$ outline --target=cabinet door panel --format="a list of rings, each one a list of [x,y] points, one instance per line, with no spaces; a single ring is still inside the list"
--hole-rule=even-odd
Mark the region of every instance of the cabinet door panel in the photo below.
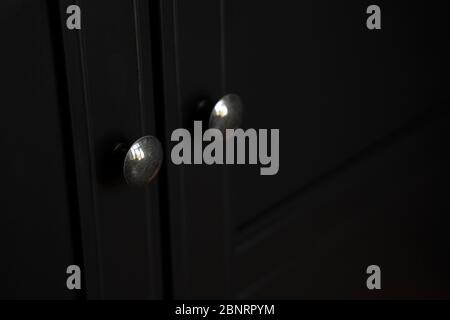
[[[129,144],[146,135],[156,135],[151,47],[149,2],[144,0],[127,1],[119,0],[58,0],[7,0],[0,3],[0,24],[4,44],[0,53],[1,71],[0,76],[2,111],[0,118],[1,162],[4,173],[1,186],[0,229],[2,282],[0,286],[0,298],[61,299],[89,298],[94,299],[153,299],[162,297],[158,179],[145,189],[127,186],[123,178],[123,159],[115,162],[114,148],[120,143]],[[79,265],[81,273],[81,290],[69,290],[65,282],[69,276],[66,272],[68,265]],[[69,30],[66,23],[68,6],[77,5],[81,8],[81,29]]]
[[[113,167],[113,150],[120,143],[130,145],[139,138],[148,135],[156,135],[156,124],[153,96],[152,65],[149,12],[148,1],[99,0],[91,1],[82,0],[79,4],[82,9],[82,27],[80,31],[71,32],[66,30],[64,20],[61,24],[64,43],[69,99],[80,185],[78,191],[82,196],[80,200],[84,205],[80,211],[84,253],[88,286],[88,297],[112,299],[132,299],[159,298],[162,293],[160,271],[159,244],[159,220],[158,181],[154,181],[146,188],[135,188],[127,185],[123,179],[122,162]],[[65,16],[65,8],[71,4],[69,0],[60,2],[61,16]]]
[[[450,187],[450,171],[447,165],[450,153],[441,147],[449,142],[449,112],[440,118],[432,120],[411,130],[405,130],[395,136],[389,144],[378,150],[373,150],[353,165],[347,167],[300,197],[285,204],[275,211],[285,219],[273,219],[265,227],[254,225],[239,235],[235,252],[234,274],[236,295],[241,298],[344,298],[448,298],[450,290],[447,271],[450,266],[448,247],[450,236],[446,230],[449,223],[447,194]],[[365,285],[367,265],[379,264],[382,274],[382,291],[369,291]]]
[[[411,274],[420,278],[420,286],[424,295],[445,296],[445,291],[430,270],[434,268],[444,277],[449,261],[443,228],[437,228],[437,221],[444,220],[445,198],[441,193],[449,187],[444,179],[432,179],[440,175],[448,177],[444,155],[439,152],[448,142],[439,138],[446,130],[448,97],[446,93],[449,50],[443,42],[448,32],[445,23],[446,2],[437,0],[426,6],[416,6],[407,1],[381,1],[377,4],[382,8],[382,30],[369,31],[366,26],[366,9],[371,3],[364,1],[277,1],[199,0],[195,1],[160,1],[161,13],[163,81],[167,134],[179,127],[191,128],[198,101],[205,97],[213,101],[228,93],[238,93],[244,101],[244,128],[280,129],[280,170],[276,176],[261,176],[257,165],[223,166],[168,166],[169,195],[176,203],[170,207],[176,297],[203,298],[214,297],[289,297],[365,297],[365,267],[373,263],[370,258],[378,259],[399,278],[387,276],[395,289],[385,292],[385,297],[400,297],[409,292],[400,269],[411,267]],[[320,261],[337,266],[327,276],[318,278],[329,270]],[[438,197],[426,191],[429,185],[441,192]],[[424,250],[414,253],[415,242],[422,242]],[[429,258],[425,271],[421,269],[421,258]],[[380,229],[388,230],[387,238],[376,232]],[[410,218],[403,231],[403,219]],[[394,257],[396,249],[406,251]]]
[[[226,91],[239,93],[245,101],[245,128],[280,128],[280,170],[278,175],[271,177],[259,177],[257,168],[230,168],[232,189],[230,193],[233,216],[237,227],[246,223],[287,197],[294,196],[322,177],[375,142],[417,117],[448,101],[443,80],[448,68],[448,48],[442,41],[446,34],[442,24],[444,1],[436,1],[428,6],[413,6],[407,0],[394,3],[383,1],[377,4],[382,8],[382,30],[369,31],[366,27],[366,2],[320,0],[316,1],[243,1],[232,0],[224,2],[224,74]]]

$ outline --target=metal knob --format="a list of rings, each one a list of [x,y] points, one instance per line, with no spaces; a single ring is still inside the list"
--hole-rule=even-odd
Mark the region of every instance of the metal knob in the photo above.
[[[243,103],[241,99],[238,95],[234,94],[227,94],[215,104],[209,116],[208,122],[209,128],[213,128],[218,129],[224,134],[226,129],[236,129],[240,127],[242,123],[243,113]]]
[[[161,167],[163,160],[163,150],[161,144],[158,139],[152,136],[144,136],[135,142],[127,149],[122,143],[116,147],[116,151],[125,154],[123,162],[123,175],[126,182],[129,186],[141,187],[150,183],[157,175]]]

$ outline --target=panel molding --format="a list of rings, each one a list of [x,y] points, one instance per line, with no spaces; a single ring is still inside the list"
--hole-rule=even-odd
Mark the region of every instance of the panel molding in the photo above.
[[[302,272],[305,262],[311,257],[315,257],[314,250],[320,252],[321,244],[332,242],[325,239],[340,238],[338,230],[356,230],[358,226],[377,220],[382,212],[376,209],[374,200],[369,202],[360,196],[370,197],[370,188],[365,182],[373,180],[380,186],[385,183],[392,189],[390,180],[399,182],[401,177],[414,179],[406,173],[421,171],[403,163],[409,159],[400,156],[419,155],[408,161],[421,164],[421,153],[426,141],[433,141],[435,147],[445,142],[438,140],[450,113],[444,103],[409,122],[406,126],[393,132],[388,136],[368,148],[364,152],[319,183],[289,200],[284,202],[267,216],[235,234],[234,250],[235,268],[235,290],[237,298],[246,299],[256,299],[261,298],[258,294],[271,285],[286,272],[293,274]],[[298,291],[302,298],[306,297],[304,290],[313,290],[305,285],[305,287],[299,287]],[[402,182],[405,188],[413,184],[413,180]],[[360,194],[361,185],[369,190]],[[372,197],[377,199],[377,193],[372,191]],[[368,212],[357,211],[359,206]],[[401,175],[392,179],[393,173]],[[348,210],[343,210],[346,204]],[[287,293],[282,298],[288,297]],[[344,200],[341,204],[341,196]],[[261,266],[255,269],[255,265]]]
[[[139,0],[131,2],[111,1],[108,14],[101,12],[101,3],[79,1],[74,2],[82,8],[82,28],[78,31],[68,31],[65,25],[66,9],[74,1],[60,0],[59,7],[64,44],[75,156],[80,212],[82,245],[84,257],[83,274],[87,299],[156,299],[162,297],[161,263],[158,180],[145,190],[131,189],[122,182],[111,181],[104,174],[108,152],[112,152],[115,143],[133,141],[141,136],[155,133],[151,45],[148,1]],[[113,37],[109,37],[110,33],[115,33]]]
[[[291,215],[297,215],[300,213],[293,213],[285,209],[292,206],[301,203],[303,198],[308,196],[308,194],[315,192],[337,176],[380,152],[401,140],[406,138],[430,123],[446,115],[447,112],[444,105],[436,105],[414,117],[403,126],[391,131],[361,150],[313,180],[305,186],[301,188],[277,202],[266,210],[258,214],[255,218],[240,226],[236,229],[234,239],[234,244],[237,251],[245,251],[246,247],[258,242],[258,239],[264,238],[264,234],[270,234],[282,227],[292,219]]]

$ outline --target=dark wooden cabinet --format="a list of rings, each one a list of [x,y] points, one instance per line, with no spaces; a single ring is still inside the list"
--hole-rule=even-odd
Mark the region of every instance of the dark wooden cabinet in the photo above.
[[[151,299],[162,298],[162,289],[158,181],[145,189],[134,189],[116,181],[115,176],[110,174],[109,164],[115,144],[122,142],[131,142],[144,135],[155,133],[155,103],[154,105],[148,1],[82,1],[77,3],[82,9],[82,31],[69,31],[66,27],[66,9],[73,1],[31,1],[7,1],[2,4],[2,16],[7,24],[3,29],[10,41],[1,54],[7,70],[2,75],[2,84],[7,94],[4,98],[5,115],[2,119],[3,136],[7,174],[3,184],[2,194],[8,202],[1,219],[4,260],[1,273],[7,280],[7,286],[1,286],[1,294],[7,298],[40,297],[59,298],[76,296],[66,288],[66,267],[73,264],[81,265],[84,283],[81,297],[113,299]]]
[[[175,296],[185,298],[335,298],[382,297],[386,298],[448,296],[448,288],[445,284],[448,261],[445,227],[448,223],[445,193],[436,194],[432,189],[446,190],[448,186],[445,143],[448,120],[445,74],[448,70],[448,49],[442,41],[448,31],[440,23],[445,2],[436,2],[428,7],[382,2],[384,28],[378,32],[370,32],[364,25],[366,3],[330,1],[205,1],[190,2],[162,2],[162,24],[166,109],[169,132],[178,126],[187,126],[200,95],[213,100],[228,92],[238,92],[246,102],[244,128],[280,128],[280,172],[274,176],[260,176],[256,167],[247,166],[203,167],[169,167],[169,178],[178,191],[171,189],[172,241],[179,244],[186,255],[177,257],[180,248],[174,246],[175,268]],[[365,285],[366,267],[377,262],[385,268],[388,277],[381,293],[369,292]]]
[[[0,212],[1,272],[0,298],[12,299],[174,299],[442,298],[450,298],[449,169],[448,57],[445,1],[436,0],[419,6],[408,1],[377,1],[382,10],[382,30],[367,30],[366,23],[368,1],[356,1],[154,0],[4,0],[0,6],[3,47],[0,54],[3,114],[0,118],[3,175]],[[171,162],[172,132],[178,128],[191,129],[201,101],[212,104],[228,93],[238,93],[244,101],[243,128],[280,129],[280,169],[277,175],[262,177],[256,165],[176,165]],[[158,177],[146,188],[133,188],[122,182],[120,170],[110,164],[117,143],[130,143],[147,134],[159,138],[166,154]],[[84,286],[79,292],[66,289],[67,265],[81,265]],[[74,3],[82,9],[82,30],[66,29],[66,8]],[[368,290],[366,267],[375,264],[382,269],[382,290]]]

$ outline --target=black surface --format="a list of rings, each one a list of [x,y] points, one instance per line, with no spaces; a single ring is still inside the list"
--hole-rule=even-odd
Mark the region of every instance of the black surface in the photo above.
[[[445,21],[446,1],[436,1],[425,3],[379,1],[382,11],[382,31],[368,31],[365,25],[367,2],[345,1],[210,1],[163,3],[163,46],[166,70],[166,113],[169,130],[178,126],[189,127],[191,117],[201,99],[216,100],[226,93],[240,93],[245,103],[245,128],[280,128],[280,170],[277,176],[259,176],[258,166],[229,166],[219,173],[210,167],[170,167],[172,203],[172,230],[175,262],[175,297],[196,298],[223,297],[340,298],[371,297],[365,288],[365,268],[371,263],[384,265],[390,282],[376,297],[448,297],[449,288],[446,281],[428,270],[446,270],[449,262],[447,239],[443,230],[439,232],[420,221],[449,223],[444,214],[447,203],[446,196],[435,197],[423,184],[434,175],[442,175],[442,180],[432,182],[432,187],[448,194],[447,167],[442,154],[447,144],[442,127],[432,127],[427,136],[435,145],[434,153],[428,156],[417,133],[428,122],[441,120],[447,124],[448,47],[444,41],[448,32]],[[382,159],[380,155],[396,143],[394,138],[404,140],[419,157],[429,156],[427,164],[393,152]],[[420,251],[412,262],[411,255],[396,255],[395,250],[413,251],[417,242],[423,245],[429,256],[422,257]],[[400,192],[409,193],[408,197],[391,197],[387,193],[394,180]],[[355,177],[350,169],[359,166],[367,157],[374,160],[373,165],[364,166]],[[320,253],[313,257],[309,252],[317,241],[324,241]],[[405,216],[410,218],[404,225],[417,228],[417,234],[400,229]],[[416,279],[414,291],[404,280],[408,275]],[[413,166],[410,172],[402,174],[402,163]],[[389,244],[384,243],[384,230],[390,230]],[[374,207],[380,217],[372,224]],[[332,202],[339,193],[342,202]]]
[[[47,3],[43,1],[3,1],[0,9],[2,46],[1,55],[2,116],[0,118],[2,158],[1,163],[3,170],[1,186],[0,231],[1,254],[0,271],[1,277],[0,298],[65,299],[76,299],[79,295],[66,289],[66,268],[72,264],[78,264],[82,262],[76,254],[80,247],[77,233],[77,203],[76,196],[73,192],[73,164],[67,127],[67,110],[60,108],[63,98],[60,94],[57,60],[52,40],[52,33]]]
[[[1,184],[0,223],[0,299],[47,299],[270,298],[450,298],[449,172],[448,51],[447,1],[377,1],[382,10],[382,30],[368,31],[365,24],[368,1],[309,1],[203,0],[188,1],[108,0],[2,0],[0,7],[1,47],[0,77],[2,114],[0,118],[1,165],[5,172]],[[172,130],[182,127],[191,129],[201,101],[212,103],[227,93],[238,93],[245,102],[244,128],[280,129],[280,170],[277,176],[259,176],[259,166],[174,166],[170,160]],[[143,191],[126,186],[112,163],[111,152],[118,143],[129,143],[149,133],[162,142],[166,157],[158,179]],[[66,290],[66,268],[73,263],[83,267],[83,291],[77,292]],[[82,31],[69,31],[65,26],[66,6],[77,3],[82,9]],[[366,266],[377,263],[382,269],[382,291],[366,290]]]

